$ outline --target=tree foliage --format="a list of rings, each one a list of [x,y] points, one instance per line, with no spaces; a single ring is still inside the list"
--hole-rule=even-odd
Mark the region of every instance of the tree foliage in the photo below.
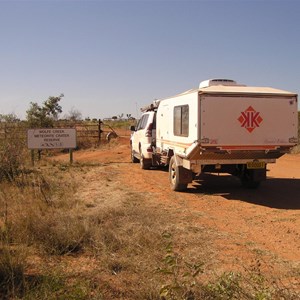
[[[82,113],[78,110],[73,107],[72,107],[66,116],[65,116],[67,120],[73,121],[75,121],[73,122],[82,120]]]
[[[19,122],[21,120],[13,113],[9,113],[11,114],[0,114],[0,122],[13,123]]]
[[[30,108],[26,111],[27,117],[27,119],[29,127],[34,128],[43,127],[41,128],[53,127],[54,121],[57,120],[58,116],[62,111],[62,107],[59,104],[59,103],[61,99],[64,95],[62,93],[61,95],[57,97],[51,96],[45,101],[44,101],[42,106],[41,106],[35,102],[30,102]]]

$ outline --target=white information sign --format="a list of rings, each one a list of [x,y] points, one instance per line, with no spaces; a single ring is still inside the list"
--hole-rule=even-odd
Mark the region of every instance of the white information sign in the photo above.
[[[66,129],[62,128],[42,128],[40,129],[29,129],[27,133],[27,140],[29,149],[49,149],[64,148],[71,149],[76,148],[76,129],[70,128]]]

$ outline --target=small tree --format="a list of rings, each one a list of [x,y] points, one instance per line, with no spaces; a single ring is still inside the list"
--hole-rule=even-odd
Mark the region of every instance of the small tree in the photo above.
[[[56,97],[50,96],[47,100],[43,102],[43,106],[41,106],[34,102],[30,102],[30,108],[26,111],[27,115],[27,119],[29,126],[29,127],[33,128],[40,127],[53,127],[53,124],[55,120],[57,120],[59,113],[63,112],[62,111],[62,107],[59,104],[61,98],[65,95],[61,94],[60,96]]]
[[[71,121],[78,121],[82,120],[82,113],[78,110],[73,107],[72,107],[66,116],[66,120],[67,119]]]
[[[0,122],[13,123],[20,122],[20,119],[13,113],[9,113],[11,114],[0,114]]]

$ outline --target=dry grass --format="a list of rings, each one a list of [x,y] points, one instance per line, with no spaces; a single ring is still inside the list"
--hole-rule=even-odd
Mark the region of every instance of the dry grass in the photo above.
[[[13,182],[2,182],[0,195],[1,207],[1,249],[22,249],[19,251],[9,252],[9,257],[13,260],[19,260],[21,254],[26,257],[20,258],[21,265],[14,263],[15,268],[9,267],[20,285],[16,285],[15,281],[2,285],[8,287],[6,291],[2,290],[2,294],[25,297],[34,290],[35,297],[39,298],[36,281],[45,294],[45,279],[35,280],[34,286],[27,282],[27,264],[31,264],[37,278],[50,278],[54,276],[49,273],[49,264],[54,271],[63,260],[66,264],[63,277],[60,281],[63,289],[69,286],[69,281],[83,281],[87,285],[85,295],[89,300],[94,290],[98,290],[96,298],[103,294],[105,299],[159,299],[161,276],[156,271],[164,257],[164,242],[161,234],[166,231],[189,238],[182,228],[175,228],[172,221],[177,216],[176,211],[168,211],[151,203],[150,196],[131,192],[120,186],[115,194],[114,205],[109,206],[90,202],[76,197],[76,191],[75,182],[87,171],[85,167],[67,168],[61,171],[61,165],[45,167],[41,170],[24,173]],[[69,257],[76,259],[89,260],[93,265],[83,270],[81,265],[74,267]],[[111,183],[110,179],[102,177],[103,186]],[[59,258],[59,262],[53,263],[53,258]],[[6,269],[2,267],[3,273],[7,273]],[[203,240],[203,236],[198,236],[199,240]],[[32,263],[32,251],[35,258]],[[3,265],[9,265],[7,260]],[[48,270],[45,275],[42,270]]]
[[[298,145],[294,147],[291,151],[292,154],[296,154],[300,153],[300,145]]]
[[[152,200],[152,195],[128,190],[118,182],[117,169],[107,170],[105,166],[86,166],[77,164],[72,167],[67,165],[43,163],[36,169],[23,168],[13,180],[0,182],[0,298],[7,299],[161,299],[296,299],[298,295],[293,291],[270,281],[257,269],[244,274],[231,272],[218,275],[213,274],[207,267],[214,254],[211,244],[215,233],[203,228],[199,225],[191,226],[193,218],[200,217],[187,212],[183,215],[176,207],[167,207]]]

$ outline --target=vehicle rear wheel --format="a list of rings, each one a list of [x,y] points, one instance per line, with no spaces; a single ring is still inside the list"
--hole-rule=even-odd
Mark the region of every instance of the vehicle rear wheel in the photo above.
[[[145,170],[150,168],[152,164],[152,161],[149,159],[145,159],[142,153],[140,151],[140,165],[141,169],[144,169]]]
[[[249,170],[246,170],[242,176],[241,178],[242,186],[246,188],[255,189],[259,187],[261,182],[257,180],[254,180],[253,176],[253,172]]]
[[[174,191],[182,191],[186,190],[187,186],[187,184],[180,183],[179,180],[179,174],[180,170],[176,163],[174,156],[172,156],[170,160],[169,169],[169,178],[171,189]]]
[[[138,163],[139,162],[138,157],[137,159],[134,155],[134,152],[132,146],[131,147],[131,162],[134,163]]]

